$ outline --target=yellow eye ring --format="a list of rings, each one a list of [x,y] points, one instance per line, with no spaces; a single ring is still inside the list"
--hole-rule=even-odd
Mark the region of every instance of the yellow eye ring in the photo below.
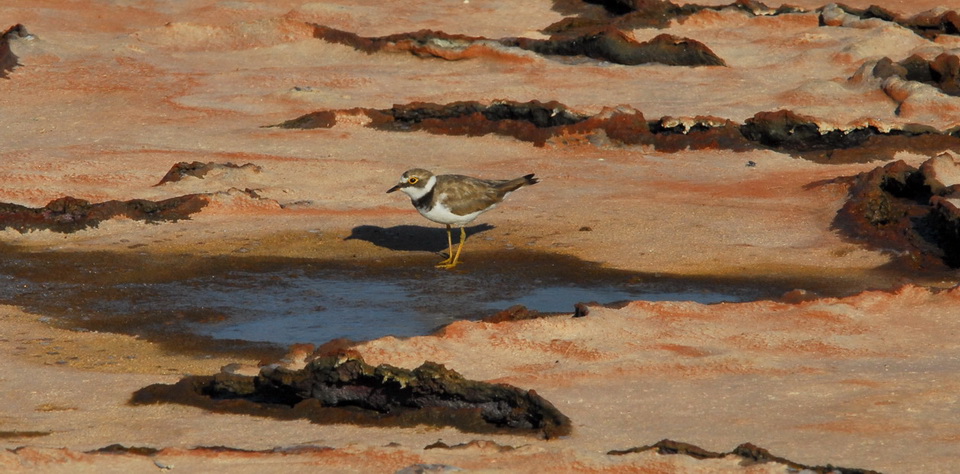
[[[408,179],[408,183],[412,185],[415,184],[419,181],[419,178],[415,177],[411,177]]]

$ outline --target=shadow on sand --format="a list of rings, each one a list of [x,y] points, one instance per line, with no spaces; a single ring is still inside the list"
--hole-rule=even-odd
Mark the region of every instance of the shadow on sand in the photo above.
[[[363,240],[384,248],[396,251],[424,251],[437,253],[446,251],[448,247],[446,231],[445,227],[430,227],[410,225],[403,225],[386,228],[372,225],[363,225],[352,228],[352,233],[344,240]],[[465,228],[469,239],[477,235],[494,228],[491,224],[481,224]],[[455,228],[453,233],[454,245],[459,241],[459,232]]]

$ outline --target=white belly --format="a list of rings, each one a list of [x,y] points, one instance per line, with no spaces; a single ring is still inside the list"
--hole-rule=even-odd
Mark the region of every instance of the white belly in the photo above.
[[[430,220],[438,223],[445,224],[461,227],[469,223],[482,213],[495,207],[495,205],[483,210],[464,215],[458,215],[451,212],[449,208],[439,203],[428,211],[423,209],[417,208],[421,215]]]

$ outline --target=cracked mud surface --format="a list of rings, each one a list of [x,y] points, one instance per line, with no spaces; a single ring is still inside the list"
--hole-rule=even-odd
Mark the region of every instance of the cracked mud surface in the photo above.
[[[883,472],[957,471],[957,330],[956,171],[959,113],[956,14],[943,1],[851,1],[835,8],[810,0],[783,5],[754,2],[581,2],[569,1],[361,4],[354,2],[99,2],[80,8],[70,2],[13,0],[0,7],[0,115],[11,118],[0,131],[0,198],[9,220],[0,237],[8,271],[33,271],[27,290],[62,299],[51,280],[68,281],[91,299],[106,288],[89,275],[120,281],[125,274],[85,272],[107,263],[150,262],[139,275],[172,280],[195,272],[211,259],[248,265],[293,261],[366,268],[411,279],[425,295],[442,279],[431,266],[446,245],[444,232],[421,218],[406,200],[382,193],[409,167],[495,178],[537,173],[543,184],[514,196],[473,224],[459,273],[549,275],[553,266],[588,280],[615,272],[668,283],[693,281],[768,286],[760,299],[716,304],[637,300],[608,307],[583,301],[563,314],[538,318],[537,308],[514,308],[448,324],[432,335],[359,341],[309,341],[323,352],[351,351],[370,365],[412,370],[430,360],[474,381],[532,389],[571,420],[571,433],[549,441],[517,433],[463,431],[450,426],[331,425],[222,413],[177,404],[129,405],[131,394],[150,386],[227,372],[250,378],[274,362],[297,368],[315,351],[311,345],[281,349],[133,336],[137,321],[92,329],[37,307],[0,306],[0,350],[6,361],[0,375],[0,465],[6,470],[198,470],[215,462],[234,472],[344,470],[410,472],[430,468],[585,471],[783,472],[785,468],[832,466]],[[724,66],[630,65],[623,52],[656,42],[706,47]],[[149,216],[187,195],[205,202],[163,221]],[[355,41],[319,40],[317,24]],[[366,41],[384,48],[368,54]]]

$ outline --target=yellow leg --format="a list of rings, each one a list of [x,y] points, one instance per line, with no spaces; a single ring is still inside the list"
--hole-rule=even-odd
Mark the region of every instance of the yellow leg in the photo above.
[[[447,223],[446,228],[448,236],[448,258],[438,263],[437,266],[440,266],[448,264],[453,261],[454,254],[452,245],[451,226]]]
[[[466,233],[465,229],[461,226],[461,231],[460,242],[456,252],[451,259],[449,258],[446,260],[437,264],[437,267],[451,269],[455,267],[459,262],[459,257],[461,253],[464,243],[466,239]],[[452,239],[451,241],[451,252],[452,250]],[[449,236],[449,228],[448,231],[448,238]]]

